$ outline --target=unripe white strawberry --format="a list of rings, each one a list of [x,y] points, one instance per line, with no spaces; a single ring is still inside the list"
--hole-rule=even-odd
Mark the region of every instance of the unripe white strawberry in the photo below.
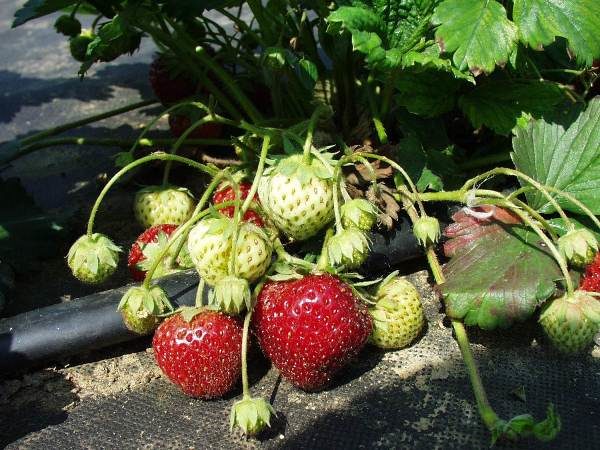
[[[558,239],[558,248],[561,253],[573,267],[580,268],[584,268],[593,261],[595,256],[598,251],[598,243],[593,233],[584,228],[580,228],[569,231]]]
[[[154,331],[161,321],[158,315],[173,309],[165,291],[160,286],[154,286],[147,288],[144,286],[134,286],[127,291],[122,298],[118,306],[125,324],[128,329],[140,335],[146,335]]]
[[[424,246],[437,243],[441,235],[439,220],[434,217],[424,215],[415,220],[413,227],[413,233],[417,240]]]
[[[370,339],[376,346],[385,349],[399,349],[407,346],[417,337],[423,328],[425,321],[424,315],[419,293],[412,283],[395,275],[385,279],[378,289],[376,296],[377,304],[368,310],[373,319],[373,329]]]
[[[327,243],[327,252],[331,266],[344,266],[345,269],[351,269],[358,268],[364,262],[368,255],[369,251],[369,243],[364,232],[355,228],[347,228],[331,237]]]
[[[105,235],[98,233],[94,233],[90,236],[86,235],[81,236],[71,247],[68,253],[67,258],[68,265],[76,278],[83,282],[91,284],[101,283],[114,273],[117,267],[121,248],[116,245]]]
[[[294,155],[281,160],[276,166],[267,171],[260,181],[258,192],[261,203],[266,213],[273,223],[290,238],[296,240],[304,240],[313,236],[332,221],[334,216],[333,203],[333,184],[331,180],[332,170],[317,158],[312,158],[309,164],[305,163],[302,155]]]
[[[171,186],[149,186],[137,192],[134,201],[133,209],[136,219],[141,226],[146,229],[161,224],[171,224],[180,225],[190,218],[193,213],[195,206],[195,201],[193,195],[186,188]]]
[[[369,231],[375,223],[377,218],[377,207],[372,203],[365,199],[357,198],[348,201],[342,205],[340,209],[342,224],[345,228],[356,228],[363,231]]]
[[[577,290],[570,297],[567,293],[562,297],[549,301],[540,316],[540,322],[546,334],[554,346],[563,353],[575,354],[583,351],[591,344],[595,336],[600,330],[600,301],[585,291]]]
[[[188,239],[188,250],[191,258],[200,276],[210,285],[214,285],[221,279],[228,275],[228,264],[231,251],[232,219],[224,218],[211,218],[200,222],[191,229]],[[237,274],[251,283],[263,275],[271,262],[272,244],[263,230],[251,223],[242,222],[239,229],[236,250],[236,264]]]

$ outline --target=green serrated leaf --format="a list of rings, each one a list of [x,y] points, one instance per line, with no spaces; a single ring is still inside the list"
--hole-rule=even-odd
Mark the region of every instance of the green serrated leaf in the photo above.
[[[517,28],[507,17],[505,8],[495,0],[444,0],[435,10],[431,21],[438,26],[435,36],[443,52],[453,53],[453,62],[460,71],[468,69],[475,74],[492,72],[496,66],[505,63],[515,48],[517,37]]]
[[[540,117],[547,113],[553,112],[557,104],[564,100],[564,94],[560,87],[555,83],[533,80],[488,80],[460,98],[458,104],[476,129],[484,125],[500,134],[507,135],[516,125],[523,112],[527,113],[535,117]]]
[[[445,302],[447,315],[455,319],[464,320],[467,325],[477,325],[484,329],[505,328],[517,321],[522,321],[531,316],[537,307],[555,292],[555,280],[560,279],[561,273],[558,266],[541,242],[538,235],[520,226],[508,226],[495,222],[480,224],[474,224],[468,215],[461,211],[452,217],[462,227],[460,236],[449,235],[450,239],[445,245],[446,250],[453,248],[452,258],[443,269],[448,281],[440,286]]]
[[[30,20],[38,18],[61,10],[80,2],[77,0],[28,0],[20,9],[15,12],[14,19],[12,26],[14,28],[23,24]]]
[[[543,120],[532,121],[526,129],[516,129],[516,135],[513,139],[513,148],[512,159],[517,169],[541,183],[566,192],[585,204],[596,215],[600,214],[600,151],[600,98],[596,97],[589,104],[587,108],[566,130],[560,125],[547,123]],[[526,194],[528,202],[531,206],[545,213],[553,212],[554,208],[539,191],[531,191]],[[552,194],[564,209],[577,213],[583,212],[576,206],[561,196]],[[522,181],[523,186],[528,184]]]
[[[559,36],[567,39],[569,47],[576,56],[577,60],[591,66],[594,60],[600,56],[600,39],[597,34],[600,29],[600,3],[596,0],[515,0],[513,8],[513,20],[518,27],[520,40],[534,49],[538,49],[551,43]]]

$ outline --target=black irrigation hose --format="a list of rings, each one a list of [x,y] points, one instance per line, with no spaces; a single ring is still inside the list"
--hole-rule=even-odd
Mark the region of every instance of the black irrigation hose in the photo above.
[[[94,294],[68,302],[54,305],[20,314],[12,317],[0,320],[0,374],[14,372],[53,361],[61,360],[69,356],[133,340],[140,337],[126,329],[116,308],[128,285],[116,289]],[[402,263],[420,256],[421,251],[412,234],[408,219],[403,217],[393,231],[375,232],[371,234],[372,252],[360,271],[366,276],[376,277],[389,272]],[[194,270],[163,278],[158,282],[166,291],[170,299],[177,305],[194,305],[198,278]]]

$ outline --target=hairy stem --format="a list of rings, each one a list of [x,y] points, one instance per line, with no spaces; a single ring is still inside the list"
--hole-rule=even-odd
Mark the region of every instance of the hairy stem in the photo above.
[[[243,327],[242,344],[241,358],[242,370],[242,379],[243,395],[243,399],[248,399],[251,397],[249,387],[248,375],[247,368],[247,358],[248,342],[249,328],[250,322],[252,315],[252,308],[246,314]]]
[[[112,186],[119,180],[119,178],[129,171],[139,166],[152,161],[159,160],[174,160],[188,165],[210,175],[215,175],[215,169],[187,158],[181,157],[176,155],[172,155],[162,152],[157,152],[132,162],[124,167],[115,174],[104,187],[97,198],[92,208],[88,222],[87,229],[87,235],[91,236],[93,232],[93,228],[95,217],[103,199]]]

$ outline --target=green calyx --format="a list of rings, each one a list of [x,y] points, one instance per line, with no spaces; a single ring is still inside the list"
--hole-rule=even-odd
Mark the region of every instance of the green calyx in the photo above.
[[[321,159],[312,155],[307,163],[302,155],[293,155],[280,160],[274,168],[273,173],[296,179],[303,185],[308,184],[312,178],[318,178],[324,180],[332,179],[333,175],[333,168],[331,154],[323,153]],[[266,175],[270,172],[265,171]]]
[[[211,303],[221,311],[231,315],[238,315],[245,309],[250,309],[252,300],[251,293],[248,281],[243,278],[230,275],[221,279],[215,284],[214,289],[211,293]]]
[[[540,315],[540,322],[549,339],[557,349],[564,353],[574,354],[584,351],[593,341],[594,337],[600,330],[600,302],[586,291],[576,290],[572,295],[566,294],[562,297],[549,301]]]
[[[85,235],[79,238],[71,247],[68,253],[67,258],[68,265],[76,278],[83,282],[91,284],[101,283],[114,273],[117,267],[119,258],[119,254],[122,250],[105,235],[98,233],[93,233],[91,236]]]
[[[598,250],[598,243],[593,233],[583,227],[569,231],[558,239],[558,247],[560,252],[567,260],[571,265],[577,268],[583,268],[592,262]]]
[[[54,26],[57,32],[62,34],[66,36],[73,37],[78,36],[81,32],[81,23],[77,19],[67,14],[66,15],[62,15],[55,21]]]
[[[434,217],[423,215],[413,222],[413,234],[421,245],[425,247],[431,244],[437,243],[441,235],[440,225],[438,220]]]
[[[376,221],[378,212],[376,206],[372,203],[365,199],[352,199],[343,204],[340,209],[342,224],[345,228],[349,228],[353,227],[363,231],[368,231],[372,228]]]
[[[347,228],[331,237],[327,243],[327,252],[331,266],[343,266],[347,269],[353,269],[358,267],[364,262],[368,255],[369,251],[369,242],[364,232],[356,228]]]
[[[137,286],[129,289],[123,296],[117,308],[121,312],[126,327],[137,334],[144,335],[151,333],[157,327],[160,322],[159,316],[167,311],[172,311],[173,308],[164,290],[158,286],[154,286],[147,288],[144,286]]]
[[[240,428],[247,436],[254,436],[260,433],[266,426],[270,426],[270,421],[271,415],[276,415],[274,409],[268,402],[261,398],[253,398],[247,397],[235,403],[232,408],[230,418],[230,427],[232,431],[235,426]]]

